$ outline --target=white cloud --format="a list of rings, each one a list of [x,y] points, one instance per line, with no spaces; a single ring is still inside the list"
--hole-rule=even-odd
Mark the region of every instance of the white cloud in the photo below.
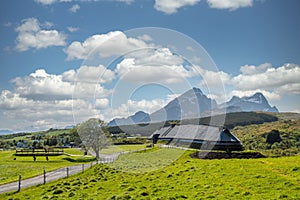
[[[114,72],[110,70],[105,68],[103,65],[100,65],[96,67],[94,66],[82,66],[78,69],[75,71],[76,70],[71,70],[67,71],[62,74],[62,80],[65,81],[72,82],[77,81],[75,82],[98,83],[108,83],[112,81],[115,77],[115,73]]]
[[[151,46],[142,40],[134,38],[127,37],[123,32],[118,31],[114,31],[106,34],[102,34],[94,35],[88,38],[83,42],[75,41],[70,44],[65,50],[68,60],[77,59],[86,59],[91,52],[93,55],[97,55],[101,57],[108,57],[116,55],[122,55],[127,52],[134,50]]]
[[[146,42],[151,41],[153,40],[151,36],[146,34],[143,35],[139,36],[138,35],[138,39],[142,40]]]
[[[201,75],[203,79],[202,80],[200,83],[200,87],[207,86],[211,88],[212,87],[218,87],[222,86],[226,84],[230,81],[231,77],[230,75],[225,72],[221,71],[212,71],[206,70],[200,67],[197,67],[197,69]]]
[[[45,130],[51,128],[64,128],[65,126],[74,124],[73,114],[77,118],[75,123],[85,120],[91,117],[100,117],[99,112],[93,105],[86,101],[82,100],[50,100],[52,99],[44,100],[36,100],[28,99],[19,95],[19,94],[8,91],[3,91],[0,95],[0,110],[1,108],[6,119],[13,120],[15,124],[11,125],[14,130]]]
[[[236,9],[244,7],[251,7],[253,4],[253,0],[207,0],[207,2],[211,8],[222,9],[236,10]]]
[[[281,99],[285,95],[300,95],[300,84],[299,80],[300,74],[300,69],[299,65],[293,64],[286,64],[282,66],[275,68],[270,63],[265,63],[257,66],[251,65],[245,65],[240,68],[241,73],[235,76],[233,76],[222,71],[214,72],[216,71],[208,71],[199,67],[198,66],[197,70],[201,75],[203,79],[199,83],[200,88],[204,88],[204,86],[208,88],[209,96],[215,99],[219,102],[221,102],[234,95],[241,97],[246,96],[250,96],[257,92],[263,93],[268,99],[272,101]],[[224,89],[228,91],[227,98],[219,94],[222,85],[224,85]]]
[[[75,13],[80,9],[80,6],[77,4],[73,5],[69,10],[70,12]]]
[[[67,27],[68,31],[72,33],[78,31],[80,29],[77,27],[73,27],[69,26],[71,27]]]
[[[196,75],[195,71],[193,67],[184,67],[183,64],[184,60],[180,57],[171,53],[169,49],[166,48],[156,49],[157,50],[151,49],[146,51],[138,52],[129,55],[123,60],[118,64],[115,71],[119,76],[121,80],[132,82],[138,82],[147,83],[151,82],[160,83],[176,83],[185,81],[185,79]]]
[[[43,5],[50,5],[58,1],[56,0],[34,0],[34,1]]]
[[[100,99],[96,99],[95,102],[95,108],[99,109],[103,109],[108,107],[109,103],[109,100],[107,98],[104,98]]]
[[[269,63],[265,63],[263,64],[262,64],[258,66],[250,65],[246,65],[241,67],[240,70],[243,73],[241,74],[248,75],[253,75],[263,73],[267,71],[268,69],[272,68],[272,65]]]
[[[11,81],[14,85],[15,92],[21,96],[29,99],[38,100],[42,100],[46,101],[50,99],[55,100],[72,99],[72,97],[76,98],[85,99],[92,99],[96,97],[101,97],[106,96],[111,92],[104,88],[101,84],[110,82],[114,79],[115,75],[111,70],[107,70],[105,67],[101,66],[96,67],[92,66],[83,66],[76,70],[70,70],[63,73],[61,75],[49,74],[43,69],[39,69],[27,76],[23,77],[17,77]]]
[[[0,117],[0,126],[7,126],[7,119],[15,125],[9,124],[14,130],[44,130],[53,127],[63,128],[65,126],[74,124],[73,115],[76,119],[75,124],[92,117],[99,117],[103,118],[105,116],[101,112],[109,106],[108,94],[112,93],[100,84],[109,82],[115,77],[114,72],[105,69],[102,65],[96,67],[92,66],[83,66],[76,70],[70,70],[60,74],[49,74],[43,69],[39,69],[29,75],[22,77],[17,77],[11,81],[14,85],[14,91],[3,90],[0,94],[0,108],[1,112]]]
[[[29,18],[24,20],[23,20],[21,25],[16,28],[16,30],[18,34],[16,41],[17,45],[16,44],[16,49],[19,51],[25,51],[31,48],[39,49],[44,48],[46,48],[52,46],[64,46],[66,37],[63,33],[61,33],[56,30],[42,30],[39,21],[35,18]],[[45,26],[50,26],[49,22],[46,22]]]
[[[259,92],[261,93],[270,100],[279,100],[281,98],[280,95],[275,92],[270,92],[265,90],[257,89],[255,90],[248,90],[244,91],[240,90],[233,90],[229,96],[230,97],[235,96],[240,97],[251,96],[256,93]]]
[[[231,83],[236,89],[241,90],[255,90],[257,89],[272,90],[280,92],[282,94],[289,92],[288,88],[291,88],[295,94],[300,94],[300,87],[296,87],[299,85],[300,69],[299,65],[293,64],[286,64],[280,67],[276,68],[273,67],[269,64],[264,64],[256,67],[254,66],[245,66],[241,67],[242,73],[232,78]]]
[[[146,100],[144,99],[139,101],[129,100],[125,103],[120,105],[119,107],[115,108],[112,110],[113,116],[107,116],[107,119],[119,118],[126,117],[132,115],[138,111],[142,111],[141,110],[148,113],[151,113],[161,108],[167,104],[169,102],[168,101],[161,99]]]
[[[55,75],[49,74],[43,69],[39,69],[32,73],[28,76],[22,77],[18,77],[10,81],[14,84],[15,90],[21,96],[31,99],[40,99],[57,98],[62,99],[66,98],[70,98],[72,93],[72,89],[74,88],[71,84],[67,82],[63,82],[62,79],[61,75]]]
[[[177,12],[178,10],[179,9],[186,6],[192,6],[201,1],[199,0],[155,0],[155,3],[154,8],[159,11],[163,12],[167,14],[173,14]]]

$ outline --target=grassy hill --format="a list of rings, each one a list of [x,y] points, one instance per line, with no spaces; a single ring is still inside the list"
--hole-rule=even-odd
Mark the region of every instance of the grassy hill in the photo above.
[[[239,199],[299,199],[300,181],[300,156],[292,157],[249,159],[236,159],[204,160],[192,158],[189,155],[193,152],[176,149],[162,149],[156,148],[149,151],[124,155],[116,162],[111,165],[99,165],[95,166],[81,174],[72,176],[68,178],[36,187],[25,189],[18,193],[12,193],[0,195],[0,199]]]
[[[253,124],[245,126],[237,126],[230,131],[237,136],[241,141],[246,150],[252,150],[259,151],[268,156],[285,156],[296,155],[300,153],[300,114],[292,113],[277,113],[273,115],[278,117],[278,121],[276,121],[260,124]],[[274,133],[279,134],[279,137],[273,141],[269,139],[270,135],[274,135]]]

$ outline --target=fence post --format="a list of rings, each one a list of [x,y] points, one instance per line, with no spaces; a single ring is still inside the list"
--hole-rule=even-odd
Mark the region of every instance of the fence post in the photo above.
[[[20,192],[21,188],[21,174],[19,174],[18,188],[18,192]]]
[[[69,177],[69,167],[67,167],[67,177]]]
[[[46,170],[44,168],[44,184],[46,184]]]
[[[82,172],[84,172],[84,164],[82,164]]]

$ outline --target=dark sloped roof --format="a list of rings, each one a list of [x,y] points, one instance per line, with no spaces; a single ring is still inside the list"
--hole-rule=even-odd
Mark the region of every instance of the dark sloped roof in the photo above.
[[[178,126],[170,127],[165,127],[156,131],[154,134],[159,134],[159,139],[174,139],[195,140],[206,141],[225,142],[235,142],[239,143],[240,142],[235,136],[230,133],[228,129],[224,129],[219,127],[204,125],[182,125]]]

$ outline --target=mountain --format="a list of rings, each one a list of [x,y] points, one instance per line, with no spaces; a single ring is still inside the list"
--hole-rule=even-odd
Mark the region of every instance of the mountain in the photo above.
[[[140,123],[144,122],[148,122],[150,121],[149,114],[142,111],[138,111],[133,115],[126,118],[118,118],[114,119],[108,123],[108,126],[114,126],[127,125]]]
[[[183,94],[169,102],[167,105],[151,114],[150,115],[142,111],[140,111],[131,116],[127,118],[115,119],[108,123],[109,126],[124,125],[128,125],[140,123],[159,122],[174,120],[188,119],[205,117],[213,115],[217,115],[226,113],[243,112],[259,111],[272,112],[278,112],[278,110],[275,106],[271,107],[265,97],[262,93],[256,93],[252,96],[239,98],[240,97],[233,96],[231,100],[225,103],[218,105],[215,100],[209,98],[198,88],[193,88]]]
[[[180,96],[169,102],[166,106],[151,114],[150,115],[151,122],[154,122],[170,120],[179,120],[189,118],[195,118],[200,117],[201,113],[209,111],[214,109],[218,107],[216,101],[209,98],[204,94],[202,92],[199,88],[193,88]]]
[[[278,110],[275,106],[271,107],[263,94],[258,92],[259,93],[255,93],[253,96],[238,98],[240,97],[233,96],[231,100],[224,104],[220,105],[220,107],[224,107],[225,106],[226,108],[231,107],[237,107],[241,108],[242,111],[257,111],[274,112],[278,112]]]

